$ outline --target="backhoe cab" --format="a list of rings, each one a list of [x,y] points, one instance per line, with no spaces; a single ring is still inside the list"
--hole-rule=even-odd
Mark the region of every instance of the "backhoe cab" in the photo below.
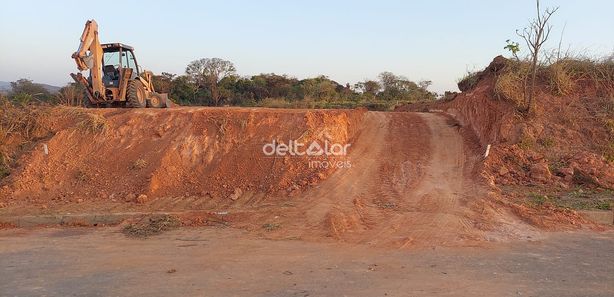
[[[155,92],[150,71],[142,71],[139,67],[132,47],[119,43],[100,44],[98,37],[98,26],[94,19],[86,22],[78,51],[71,56],[76,62],[78,71],[91,70],[87,79],[80,73],[71,73],[71,77],[78,83],[84,86],[86,91],[85,105],[89,107],[104,106],[149,107],[159,108],[168,106],[169,99],[167,94]]]

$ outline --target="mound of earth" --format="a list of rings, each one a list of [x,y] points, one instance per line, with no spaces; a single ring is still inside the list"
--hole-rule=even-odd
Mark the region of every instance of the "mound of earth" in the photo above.
[[[348,143],[353,138],[364,111],[275,111],[263,109],[239,109],[175,108],[164,110],[150,110],[110,109],[90,110],[72,109],[62,113],[63,122],[50,139],[42,142],[35,149],[20,160],[21,167],[5,181],[0,201],[8,205],[28,205],[37,204],[48,207],[58,204],[104,201],[135,201],[197,196],[217,200],[258,194],[274,196],[299,190],[327,178],[333,168],[310,167],[307,156],[266,157],[262,145],[275,141],[287,144],[290,139],[304,143]],[[338,157],[321,155],[313,159],[333,161]]]

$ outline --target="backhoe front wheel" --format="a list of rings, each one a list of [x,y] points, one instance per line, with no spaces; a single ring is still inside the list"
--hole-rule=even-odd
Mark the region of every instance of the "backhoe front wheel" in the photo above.
[[[142,83],[138,80],[132,80],[128,82],[126,99],[128,107],[138,108],[142,108],[146,107],[147,98],[146,97],[146,92],[145,88]]]

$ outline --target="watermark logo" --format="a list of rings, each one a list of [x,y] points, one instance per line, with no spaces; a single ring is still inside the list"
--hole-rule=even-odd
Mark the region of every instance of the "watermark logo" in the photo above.
[[[335,168],[339,169],[344,168],[351,168],[352,164],[350,160],[336,161],[328,161],[313,160],[309,161],[309,168],[324,169]]]
[[[274,139],[273,141],[262,146],[262,151],[267,156],[284,156],[288,155],[293,156],[343,156],[347,155],[348,150],[351,144],[346,144],[344,145],[336,143],[331,143],[325,140],[323,145],[316,141],[311,142],[309,145],[295,140],[290,140],[287,144],[283,142],[278,142]]]
[[[264,144],[261,151],[268,157],[284,157],[288,156],[293,157],[299,157],[303,156],[312,157],[323,157],[327,159],[323,160],[309,160],[309,168],[323,169],[334,168],[351,168],[352,165],[350,160],[345,159],[341,161],[337,160],[330,160],[326,157],[345,157],[348,153],[351,144],[346,144],[332,143],[326,140],[322,143],[317,141],[313,141],[308,144],[295,140],[291,140],[286,143],[274,140],[272,142]]]

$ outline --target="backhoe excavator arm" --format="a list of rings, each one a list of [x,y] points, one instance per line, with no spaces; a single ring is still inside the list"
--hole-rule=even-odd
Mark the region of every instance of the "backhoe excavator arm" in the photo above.
[[[84,85],[87,90],[89,99],[95,102],[106,99],[105,98],[104,86],[102,80],[102,63],[103,51],[98,36],[98,26],[95,20],[88,20],[86,24],[80,39],[80,44],[78,49],[72,56],[76,63],[79,71],[90,70],[90,83],[80,74],[71,74],[74,80]]]

